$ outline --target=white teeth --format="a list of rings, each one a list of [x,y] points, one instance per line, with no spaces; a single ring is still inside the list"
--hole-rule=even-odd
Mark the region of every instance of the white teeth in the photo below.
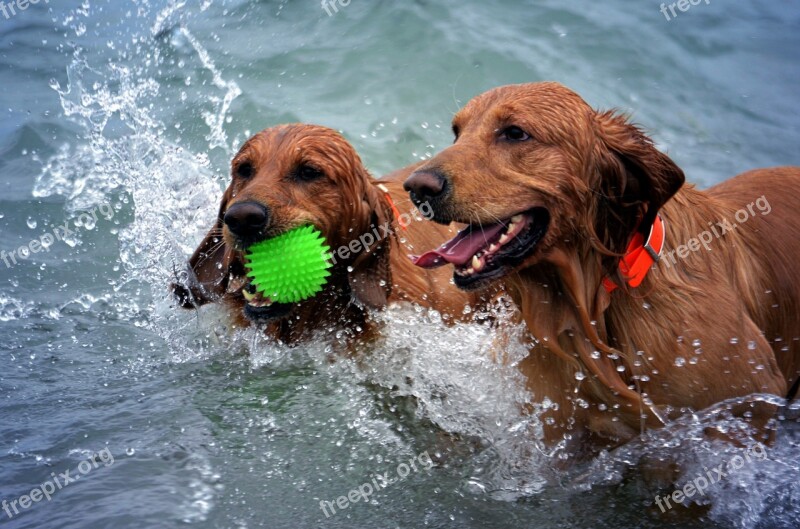
[[[256,294],[254,293],[249,293],[247,289],[243,289],[242,292],[243,296],[248,302],[253,300],[256,296]]]
[[[483,264],[480,259],[476,256],[473,256],[472,261],[472,268],[477,271],[481,270],[483,266]]]
[[[475,272],[474,268],[470,267],[470,268],[466,270],[466,274],[469,275],[471,275],[475,273]]]
[[[516,215],[511,218],[511,222],[512,224],[522,222],[523,218],[524,217],[520,214],[519,214],[517,215]]]
[[[511,238],[505,233],[503,234],[502,234],[499,240],[499,242],[501,245],[506,243]]]
[[[500,245],[498,244],[492,244],[491,246],[490,244],[489,251],[491,253],[496,252],[500,247]]]

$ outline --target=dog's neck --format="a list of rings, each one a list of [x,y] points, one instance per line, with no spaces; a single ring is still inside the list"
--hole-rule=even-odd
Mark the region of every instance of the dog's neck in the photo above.
[[[567,250],[557,249],[549,250],[540,263],[510,276],[506,281],[506,289],[515,301],[528,328],[537,341],[531,356],[522,366],[534,392],[544,390],[550,394],[534,395],[537,400],[546,397],[555,402],[559,402],[563,413],[565,409],[577,410],[575,401],[580,398],[588,401],[593,406],[603,405],[607,409],[615,409],[622,422],[606,429],[605,435],[617,438],[626,437],[647,426],[660,426],[665,422],[659,411],[645,405],[637,391],[631,388],[630,372],[616,370],[624,364],[619,352],[612,347],[606,320],[606,311],[610,302],[610,295],[602,286],[603,272],[600,260],[590,248],[572,248]],[[544,355],[552,357],[543,362]]]
[[[626,435],[617,426],[628,426],[628,438],[644,427],[656,426],[681,414],[681,406],[707,406],[731,394],[726,389],[715,392],[713,358],[693,369],[674,369],[700,354],[692,341],[702,335],[705,352],[716,350],[739,350],[739,357],[758,357],[761,364],[769,366],[770,350],[766,342],[757,350],[741,350],[764,340],[760,330],[769,327],[769,303],[761,298],[771,295],[777,282],[757,257],[765,254],[757,230],[747,225],[729,233],[712,250],[689,253],[684,258],[674,259],[675,249],[722,219],[732,218],[738,206],[710,200],[704,193],[688,187],[662,209],[667,224],[667,245],[661,262],[635,291],[622,288],[611,294],[601,285],[604,273],[599,254],[589,247],[558,250],[543,255],[542,261],[507,278],[506,288],[517,304],[530,331],[538,342],[522,366],[538,401],[545,396],[576,414],[590,414],[575,404],[578,397],[588,401],[591,410],[602,404],[617,421],[613,424],[597,412],[591,417],[592,429],[624,442]],[[756,388],[771,387],[775,384],[768,369],[749,373],[744,365],[747,383]],[[721,296],[734,284],[737,297],[722,306],[718,299],[703,295],[707,290]],[[653,405],[639,398],[641,383]],[[706,388],[700,395],[686,388]],[[641,413],[647,416],[646,424],[638,422]],[[658,381],[640,382],[656,374]]]

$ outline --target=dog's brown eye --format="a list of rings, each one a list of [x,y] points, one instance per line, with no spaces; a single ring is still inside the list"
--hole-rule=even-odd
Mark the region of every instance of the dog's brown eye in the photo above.
[[[519,127],[515,126],[510,126],[500,131],[500,138],[504,140],[517,142],[521,141],[525,141],[531,138],[529,134]]]
[[[294,173],[294,175],[298,180],[305,181],[311,181],[316,180],[323,177],[324,173],[320,170],[310,165],[304,164],[298,167]]]
[[[452,131],[454,135],[454,143],[457,141],[460,134],[460,130],[458,126],[454,125],[452,127]]]
[[[243,162],[238,165],[235,170],[235,174],[239,177],[244,179],[248,179],[252,177],[254,173],[254,169],[252,165],[248,162]]]

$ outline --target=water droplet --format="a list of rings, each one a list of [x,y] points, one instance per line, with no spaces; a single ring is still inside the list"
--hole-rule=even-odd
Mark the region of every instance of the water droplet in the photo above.
[[[574,376],[576,380],[581,381],[585,379],[586,377],[586,376],[583,372],[579,371],[577,371]]]
[[[757,346],[755,341],[749,341],[748,344],[748,349],[751,350],[755,350]]]
[[[27,225],[30,229],[34,229],[36,228],[38,224],[36,220],[34,218],[30,217],[28,217],[27,221]]]
[[[685,365],[686,361],[683,357],[677,357],[674,362],[674,365],[677,367],[682,367]]]
[[[131,447],[126,449],[126,455],[131,456],[133,456],[135,453],[135,449]]]
[[[736,337],[734,337],[730,339],[730,344],[735,345],[739,343],[739,339]]]

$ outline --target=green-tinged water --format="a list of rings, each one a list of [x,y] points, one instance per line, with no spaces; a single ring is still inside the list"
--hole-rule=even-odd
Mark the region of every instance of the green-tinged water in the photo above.
[[[699,519],[661,515],[653,500],[665,492],[641,480],[635,466],[646,455],[680,460],[693,475],[732,460],[743,451],[699,440],[709,411],[567,472],[537,443],[538,418],[518,416],[519,406],[532,399],[514,368],[494,365],[485,358],[491,334],[481,327],[444,327],[436,316],[405,307],[389,310],[384,335],[362,362],[332,357],[324,341],[289,350],[252,333],[229,334],[220,310],[178,311],[168,298],[166,285],[208,228],[217,211],[231,156],[248,136],[270,125],[300,120],[341,129],[374,174],[382,174],[433,154],[451,143],[450,118],[470,97],[499,84],[543,80],[560,80],[594,105],[629,110],[695,183],[707,186],[753,167],[800,163],[800,1],[702,1],[668,22],[657,1],[590,1],[356,0],[326,8],[318,1],[160,0],[43,0],[11,14],[6,0],[0,16],[0,337],[0,528],[373,528],[795,528],[800,526],[800,427],[785,418],[776,444],[711,487],[702,501],[712,506]],[[24,508],[19,498],[42,486],[53,492]],[[25,259],[17,249],[35,239],[47,244]],[[356,502],[335,503],[353,490]]]

